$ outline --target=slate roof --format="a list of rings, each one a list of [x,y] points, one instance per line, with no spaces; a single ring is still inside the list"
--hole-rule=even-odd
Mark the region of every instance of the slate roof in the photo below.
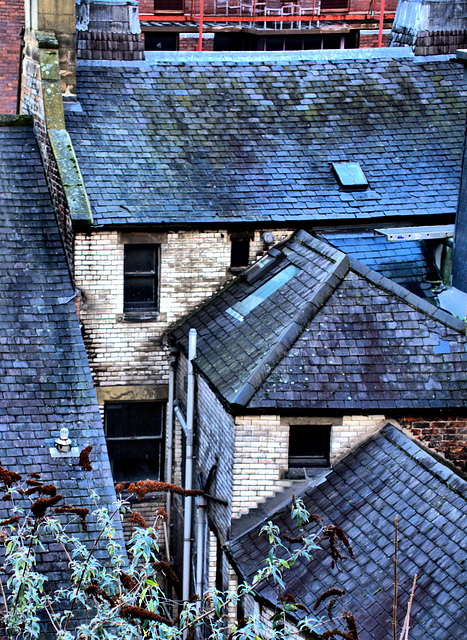
[[[256,281],[251,282],[251,269],[235,280],[210,301],[173,328],[172,336],[186,350],[189,327],[197,329],[199,337],[195,364],[226,402],[238,409],[250,408],[285,411],[292,409],[376,410],[418,408],[450,408],[467,406],[467,355],[464,323],[416,296],[405,289],[327,244],[300,230],[284,243],[269,252],[276,260],[270,267],[258,272]],[[275,280],[275,276],[295,267],[296,274],[251,310],[245,313],[241,310]]]
[[[115,498],[104,434],[75,306],[70,278],[32,126],[0,126],[0,248],[2,258],[0,262],[0,464],[27,477],[28,472],[40,473],[44,482],[55,482],[65,501],[75,506],[86,506],[93,510],[85,478],[77,459],[52,459],[49,451],[63,426],[68,426],[73,445],[81,449],[92,444],[91,460],[95,469],[88,475],[91,484],[103,501],[111,505]],[[47,561],[48,578],[61,579],[66,575],[64,557],[60,552],[48,552],[42,559]],[[0,519],[6,518],[6,502],[0,502]],[[96,525],[90,519],[88,537],[92,537]]]
[[[278,224],[327,223],[331,222],[412,219],[453,222],[456,209],[465,118],[465,91],[461,64],[448,58],[418,59],[402,49],[321,52],[309,51],[283,54],[262,52],[195,55],[175,52],[148,55],[148,61],[134,64],[79,62],[77,92],[81,107],[67,112],[66,122],[84,178],[96,225],[153,224],[165,225]],[[332,161],[358,161],[369,182],[368,190],[357,192],[342,191],[329,166]]]
[[[334,246],[390,279],[418,295],[430,297],[432,294],[428,280],[440,280],[434,269],[432,251],[432,241],[414,240],[390,241],[383,235],[374,232],[361,229],[357,231],[331,232],[324,232],[319,236],[324,238]]]
[[[467,570],[467,550],[464,543],[467,524],[467,483],[465,477],[458,475],[393,426],[387,425],[383,430],[360,446],[338,463],[320,485],[309,489],[300,495],[310,513],[319,513],[325,521],[341,527],[349,539],[357,560],[345,560],[341,572],[331,568],[327,549],[313,553],[314,559],[308,564],[300,560],[286,576],[286,590],[311,610],[318,596],[327,589],[338,586],[346,590],[344,606],[355,614],[360,640],[390,640],[392,636],[394,525],[395,515],[399,516],[398,582],[399,586],[399,634],[415,573],[418,577],[410,620],[410,638],[414,640],[463,640],[467,635]],[[258,535],[264,522],[243,534],[227,545],[229,552],[242,577],[252,580],[269,550],[267,537]],[[298,536],[297,525],[290,520],[290,504],[269,517],[287,536]],[[271,603],[276,603],[276,589],[267,584],[257,590],[261,596]],[[317,610],[325,619],[328,601]],[[311,533],[313,525],[306,525],[305,529]]]

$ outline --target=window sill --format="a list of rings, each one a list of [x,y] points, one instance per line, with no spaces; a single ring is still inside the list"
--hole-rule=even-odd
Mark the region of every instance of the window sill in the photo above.
[[[234,275],[238,275],[244,272],[248,267],[248,265],[240,267],[229,267],[229,272],[233,274]]]
[[[117,322],[141,323],[142,322],[157,322],[166,320],[166,314],[162,314],[158,311],[144,310],[136,310],[134,311],[127,311],[122,314],[117,315]]]

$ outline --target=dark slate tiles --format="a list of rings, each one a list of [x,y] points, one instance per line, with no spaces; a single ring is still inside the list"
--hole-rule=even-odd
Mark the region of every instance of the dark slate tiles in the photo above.
[[[331,568],[327,552],[319,551],[309,565],[301,562],[286,575],[286,590],[311,610],[319,594],[331,587],[340,586],[346,590],[345,607],[355,613],[360,640],[391,640],[394,518],[399,515],[399,546],[398,561],[399,595],[399,625],[402,624],[414,574],[419,574],[411,616],[410,637],[416,640],[463,640],[467,634],[467,620],[463,604],[467,599],[467,584],[464,567],[467,560],[467,551],[464,544],[467,509],[467,484],[465,477],[457,475],[392,426],[387,425],[382,431],[339,462],[321,484],[300,495],[310,511],[319,513],[329,522],[342,527],[350,541],[357,558],[355,562],[346,559],[341,572]],[[229,544],[230,554],[244,577],[250,579],[259,568],[258,559],[268,554],[268,539],[258,534],[262,524],[242,534]],[[290,536],[297,535],[296,525],[291,522],[289,505],[267,518]],[[259,590],[261,596],[275,603],[276,593],[270,584]],[[325,605],[318,613],[326,616]]]
[[[199,332],[197,365],[227,402],[257,409],[274,408],[381,411],[389,409],[461,408],[467,405],[467,362],[465,324],[458,319],[437,309],[379,273],[372,271],[325,243],[300,230],[280,247],[279,258],[273,269],[251,284],[247,282],[248,275],[239,278],[173,329],[173,337],[185,347],[189,328],[194,326]],[[291,263],[299,269],[290,280],[243,317],[236,317],[227,310],[240,301],[247,300]]]
[[[279,358],[294,342],[303,325],[323,302],[325,294],[321,291],[324,281],[333,274],[336,265],[344,256],[332,247],[303,234],[304,242],[300,242],[297,237],[285,244],[276,264],[262,275],[252,286],[242,277],[238,278],[211,302],[205,305],[175,328],[173,332],[174,338],[185,345],[189,328],[197,328],[199,335],[197,365],[229,402],[246,403],[274,366]],[[248,313],[239,316],[228,312],[237,303],[244,300],[285,269],[294,267],[298,269],[295,276],[270,295]],[[307,269],[299,269],[297,265],[303,263],[304,254],[307,259],[306,263]],[[305,243],[320,247],[321,252],[311,250]]]
[[[62,426],[68,426],[73,444],[81,449],[90,444],[93,448],[92,457],[94,469],[90,475],[91,484],[104,502],[111,504],[115,499],[104,435],[86,354],[76,313],[69,274],[32,127],[0,127],[0,243],[2,259],[0,263],[0,464],[26,476],[30,472],[40,473],[46,482],[55,481],[69,503],[93,508],[89,497],[86,480],[75,459],[52,459],[49,452]],[[49,578],[63,578],[64,562],[48,564]],[[96,524],[90,523],[90,537]],[[52,556],[46,554],[45,559],[50,561]],[[3,506],[1,518],[6,517]]]
[[[370,268],[419,295],[427,295],[430,291],[428,279],[436,279],[433,274],[432,259],[429,242],[415,240],[398,242],[394,241],[388,241],[385,236],[369,231],[360,230],[357,232],[353,231],[343,232],[326,232],[321,235],[337,248],[363,263]],[[425,287],[420,286],[425,282]]]
[[[461,66],[454,62],[386,56],[322,60],[307,52],[308,59],[281,59],[267,53],[255,60],[230,60],[179,55],[133,66],[79,64],[78,93],[83,112],[68,112],[67,123],[84,178],[96,224],[223,224],[227,222],[265,222],[344,221],[360,219],[441,216],[451,222],[455,214],[464,126],[465,101]],[[347,193],[340,190],[330,168],[330,161],[359,161],[371,185],[367,191]]]

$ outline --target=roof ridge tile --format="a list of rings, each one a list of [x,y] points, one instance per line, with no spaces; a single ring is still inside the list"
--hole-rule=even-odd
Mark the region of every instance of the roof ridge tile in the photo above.
[[[439,322],[457,331],[465,334],[467,331],[467,326],[465,322],[445,311],[436,307],[399,284],[368,267],[355,258],[349,256],[350,269],[379,287],[394,295],[422,313],[433,318]]]
[[[307,302],[298,312],[294,320],[285,329],[263,359],[248,377],[246,381],[239,390],[228,399],[231,404],[246,406],[252,399],[259,388],[275,367],[290,349],[307,325],[326,302],[349,271],[349,260],[347,256],[338,250],[339,257],[330,268],[326,281],[320,284],[313,295],[313,299]],[[323,242],[317,241],[320,245],[325,246]],[[310,236],[310,240],[315,240]],[[293,236],[294,240],[297,234]]]

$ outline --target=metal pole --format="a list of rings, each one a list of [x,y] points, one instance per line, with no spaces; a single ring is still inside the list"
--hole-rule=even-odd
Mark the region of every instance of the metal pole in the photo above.
[[[378,43],[378,47],[381,48],[382,46],[382,36],[384,19],[385,5],[385,0],[381,0],[380,15],[379,28]]]
[[[196,592],[200,598],[197,605],[199,605],[203,597],[204,587],[204,562],[205,542],[204,538],[205,532],[205,516],[207,503],[204,496],[198,496],[196,501],[198,510],[197,517],[197,561]]]
[[[175,385],[175,374],[177,358],[174,349],[171,353],[169,368],[169,378],[168,399],[166,421],[166,440],[167,444],[166,469],[166,481],[171,484],[173,481],[173,419],[174,407]],[[172,501],[172,494],[168,491],[166,501],[166,509],[168,516],[168,530],[169,544],[170,542],[170,528]]]
[[[199,28],[199,32],[198,45],[197,49],[200,53],[203,50],[202,47],[203,30],[204,16],[204,0],[200,0],[200,7]]]
[[[195,382],[192,362],[196,356],[196,349],[197,333],[195,329],[190,329],[189,336],[187,374],[187,408],[186,423],[187,427],[186,436],[185,486],[190,491],[193,487],[193,433],[194,411],[194,392]],[[193,504],[193,496],[185,496],[184,503],[184,538],[183,561],[183,576],[182,597],[185,602],[189,599],[190,583],[191,549],[191,527]]]

